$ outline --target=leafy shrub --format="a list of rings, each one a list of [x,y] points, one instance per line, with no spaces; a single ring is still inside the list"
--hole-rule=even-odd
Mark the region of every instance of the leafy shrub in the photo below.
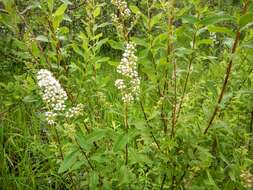
[[[253,93],[252,89],[253,35],[252,29],[253,5],[252,0],[236,1],[208,1],[194,0],[184,1],[150,0],[132,1],[114,0],[110,1],[90,0],[66,0],[28,1],[0,0],[1,41],[0,88],[0,135],[2,144],[1,151],[1,174],[0,189],[194,189],[249,189],[253,187],[252,165]]]

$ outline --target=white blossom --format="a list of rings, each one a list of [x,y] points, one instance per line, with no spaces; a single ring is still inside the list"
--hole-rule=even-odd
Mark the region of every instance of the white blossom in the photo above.
[[[243,170],[241,173],[240,177],[242,181],[244,186],[246,187],[244,188],[252,188],[253,186],[253,175],[249,172],[251,171],[247,171]]]
[[[65,108],[65,102],[67,99],[67,95],[63,88],[62,88],[60,84],[54,77],[51,72],[45,69],[41,69],[38,73],[37,76],[38,84],[42,91],[42,97],[44,102],[55,111],[63,111]]]
[[[121,79],[117,79],[115,82],[115,86],[119,89],[122,90],[126,88],[126,86],[124,82],[125,81]]]
[[[119,11],[121,16],[124,17],[129,17],[131,14],[131,12],[127,5],[126,1],[122,0],[111,0],[111,3],[115,5],[115,7],[116,5]]]
[[[47,111],[49,112],[45,112],[45,114],[46,120],[49,125],[51,125],[55,124],[55,120],[57,116],[57,114],[53,112]]]
[[[82,115],[84,105],[82,104],[78,104],[77,106],[69,108],[66,112],[66,116],[67,118],[71,118],[76,117]]]
[[[121,90],[123,102],[128,103],[132,102],[135,98],[133,97],[138,98],[139,93],[140,89],[140,79],[137,70],[137,58],[135,55],[136,51],[135,44],[131,42],[130,42],[126,44],[126,48],[124,52],[121,60],[120,63],[117,68],[117,72],[122,75],[125,79],[117,79],[115,82],[115,86],[120,90]]]
[[[67,99],[67,94],[61,86],[59,82],[55,78],[51,72],[45,69],[42,69],[38,71],[37,76],[38,84],[42,92],[42,97],[43,101],[47,104],[47,107],[51,110],[45,113],[47,124],[53,125],[57,116],[59,111],[64,111],[66,107],[65,102]]]

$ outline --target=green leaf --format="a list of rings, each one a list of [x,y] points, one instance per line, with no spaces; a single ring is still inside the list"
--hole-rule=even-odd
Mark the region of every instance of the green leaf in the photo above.
[[[84,134],[80,131],[78,131],[76,137],[76,139],[79,145],[85,150],[90,150],[92,147],[92,143],[88,143],[86,138]]]
[[[141,12],[137,6],[131,5],[129,7],[132,12],[136,14],[141,13]]]
[[[60,1],[66,4],[70,5],[74,4],[72,3],[68,0],[62,0]]]
[[[53,15],[54,16],[53,21],[53,28],[56,30],[58,28],[64,17],[64,14],[67,8],[67,4],[62,4],[55,12]]]
[[[65,4],[63,4],[55,11],[54,16],[57,17],[63,16],[64,13],[67,8],[67,5]]]
[[[202,19],[200,22],[200,24],[207,25],[211,25],[226,21],[235,21],[235,18],[231,16],[227,15],[214,15],[216,16],[212,16]]]
[[[47,0],[47,3],[49,11],[52,13],[53,9],[54,0]]]
[[[194,24],[200,21],[195,17],[190,15],[188,16],[184,16],[183,15],[182,20],[188,22],[186,23]]]
[[[198,40],[197,43],[198,47],[200,45],[213,45],[213,40],[209,39],[200,39],[202,40]]]
[[[25,96],[22,101],[25,103],[30,103],[38,101],[37,98],[31,95],[27,96]]]
[[[90,185],[90,189],[98,189],[96,188],[99,183],[99,177],[97,173],[98,172],[92,171],[90,174],[90,179],[89,183]]]
[[[76,161],[79,154],[80,153],[76,150],[70,152],[68,152],[70,153],[66,156],[61,164],[59,170],[58,168],[58,173],[62,173],[68,170],[73,166]]]
[[[107,62],[111,59],[108,57],[98,57],[98,60],[97,58],[96,63],[100,63]]]
[[[109,45],[114,49],[123,50],[124,50],[124,46],[123,42],[117,42],[113,40],[108,40]]]
[[[135,42],[135,44],[145,47],[148,47],[148,43],[147,43],[145,38],[141,38],[133,37],[132,36],[131,41]]]
[[[128,134],[123,134],[119,135],[114,144],[113,150],[115,151],[122,150],[126,147],[125,146],[128,142]]]
[[[81,167],[85,164],[85,160],[84,159],[82,160],[77,161],[79,160],[77,160],[72,166],[70,170],[71,171],[80,170]]]
[[[103,36],[103,33],[100,33],[91,38],[91,40],[97,40]]]
[[[96,43],[95,51],[100,51],[101,46],[106,43],[107,43],[108,39],[109,38],[105,38],[101,40]]]
[[[253,22],[253,13],[250,12],[246,14],[241,17],[240,16],[239,23],[240,28],[241,28],[250,23]]]
[[[231,29],[224,27],[210,26],[208,26],[208,31],[210,32],[221,33],[225,33],[230,35],[231,36],[235,35],[234,34],[234,33]]]
[[[152,27],[160,22],[161,22],[162,16],[163,18],[163,13],[160,13],[158,14],[153,17],[152,18],[150,22],[150,28],[152,28]]]
[[[87,143],[92,143],[101,139],[107,136],[107,135],[109,131],[106,129],[94,129],[91,133],[86,136]]]
[[[129,152],[131,153],[129,155],[131,163],[133,164],[137,163],[142,164],[152,164],[152,162],[148,157],[148,156],[142,153],[140,153],[134,150],[130,150]]]
[[[97,6],[94,11],[93,14],[94,17],[96,17],[100,15],[100,12],[101,10],[99,6]]]
[[[31,48],[32,54],[36,57],[40,57],[40,51],[38,47],[37,46],[36,42],[34,40],[31,44]]]
[[[213,186],[213,190],[221,190],[219,188],[215,182],[213,178],[208,170],[206,170],[206,171],[210,185],[211,185]]]
[[[129,182],[130,175],[130,171],[128,169],[126,165],[122,165],[119,170],[119,173],[118,173],[121,185],[122,184],[128,184]]]

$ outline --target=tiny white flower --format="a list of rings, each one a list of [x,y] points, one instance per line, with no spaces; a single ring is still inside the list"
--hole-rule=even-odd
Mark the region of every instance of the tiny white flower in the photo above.
[[[134,99],[135,98],[133,97],[138,98],[140,89],[140,79],[137,70],[137,56],[135,56],[136,51],[135,44],[131,42],[130,42],[126,44],[126,48],[124,52],[121,60],[120,63],[117,68],[117,72],[125,77],[128,80],[118,79],[115,81],[115,85],[120,91],[121,89],[122,98],[123,102],[127,103],[131,103]]]
[[[130,16],[131,14],[131,12],[129,8],[128,7],[126,2],[122,0],[111,0],[111,3],[115,5],[115,7],[116,5],[119,11],[121,16],[126,18]]]
[[[66,106],[65,103],[67,99],[67,94],[61,86],[59,82],[56,80],[51,72],[45,69],[42,69],[38,71],[37,76],[38,84],[42,92],[42,98],[43,100],[47,105],[51,111],[46,112],[45,114],[48,124],[53,125],[58,114],[57,112],[64,111]]]
[[[71,118],[76,117],[82,115],[84,106],[83,104],[78,104],[77,106],[70,108],[66,111],[66,116],[67,118]]]

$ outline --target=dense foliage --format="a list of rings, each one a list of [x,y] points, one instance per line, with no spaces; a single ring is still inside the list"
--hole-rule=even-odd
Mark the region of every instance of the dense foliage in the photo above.
[[[0,0],[0,142],[0,189],[137,189],[179,189],[196,190],[213,189],[229,190],[253,188],[253,72],[253,1],[246,0],[110,0]]]

